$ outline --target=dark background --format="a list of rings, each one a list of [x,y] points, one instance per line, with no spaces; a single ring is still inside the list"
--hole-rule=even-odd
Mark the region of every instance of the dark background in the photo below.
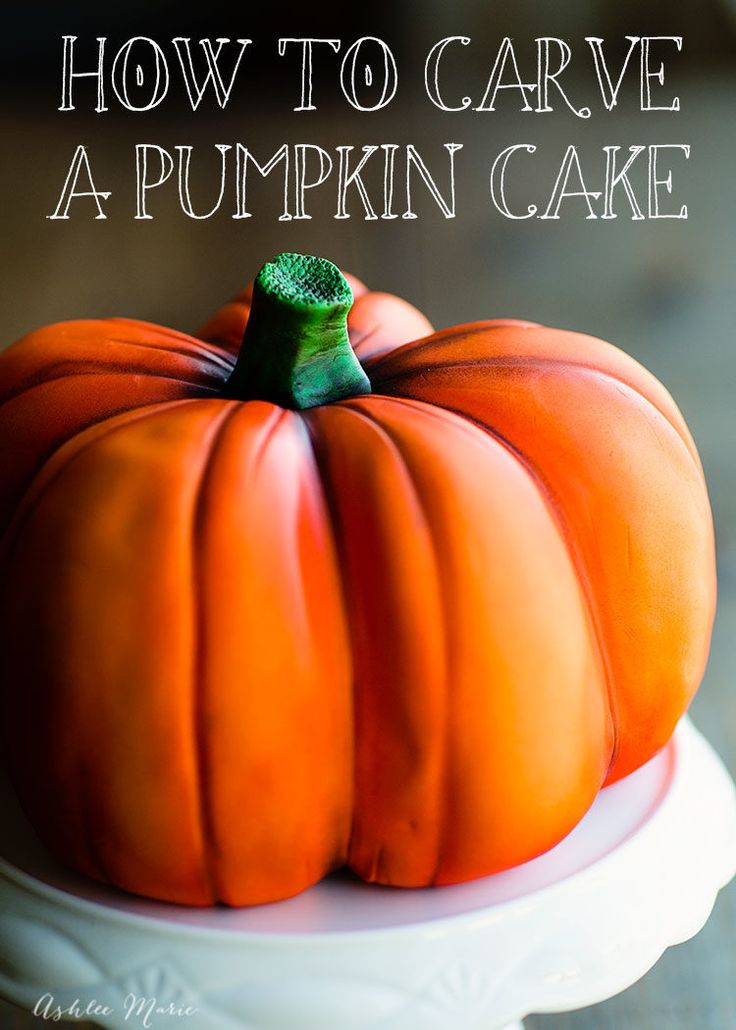
[[[579,330],[609,339],[649,366],[673,392],[695,435],[708,476],[717,528],[720,602],[710,666],[693,708],[694,719],[736,774],[736,708],[732,701],[736,630],[736,554],[734,289],[736,38],[736,0],[693,2],[582,0],[508,3],[374,0],[366,6],[205,4],[196,15],[173,3],[4,5],[1,41],[3,246],[0,267],[4,343],[41,324],[66,318],[123,315],[157,321],[191,331],[279,250],[321,253],[380,289],[407,296],[439,326],[485,317],[512,316]],[[442,142],[463,143],[457,158],[457,218],[445,220],[419,184],[414,190],[417,221],[364,222],[357,198],[350,200],[351,219],[334,220],[334,184],[311,192],[311,221],[278,223],[281,195],[277,174],[260,183],[254,175],[248,221],[233,221],[232,191],[212,219],[192,222],[178,208],[174,179],[150,196],[151,221],[134,222],[134,143],[193,144],[193,201],[204,210],[217,196],[215,143],[245,143],[264,161],[283,143],[350,144],[415,143],[444,187],[446,167]],[[730,1030],[736,1023],[736,890],[724,891],[706,928],[694,941],[669,951],[645,979],[616,999],[574,1014],[530,1018],[532,1030]],[[616,221],[586,221],[582,202],[566,203],[560,221],[507,221],[490,207],[487,172],[497,152],[521,141],[537,145],[538,153],[518,163],[517,196],[544,206],[567,144],[579,145],[589,189],[602,188],[604,144],[690,143],[691,161],[673,160],[675,204],[688,204],[689,220],[631,222],[622,202]],[[469,94],[479,103],[501,37],[512,35],[526,79],[534,81],[534,36],[562,36],[573,48],[573,62],[564,77],[571,97],[594,108],[591,120],[581,122],[563,107],[550,115],[520,114],[517,94],[502,95],[496,112],[441,113],[424,96],[422,61],[431,44],[446,35],[468,35],[473,42],[449,62],[448,98]],[[121,43],[135,35],[153,36],[170,57],[170,97],[154,112],[134,114],[121,110],[108,88],[108,113],[96,115],[92,82],[75,82],[75,112],[60,114],[62,34],[76,34],[79,66],[93,66],[95,36],[108,36],[108,65]],[[340,57],[321,47],[315,67],[315,112],[294,113],[300,83],[297,55],[277,57],[279,35],[342,38],[343,50],[360,35],[376,35],[391,45],[399,67],[398,95],[385,111],[363,115],[350,108],[337,87]],[[602,110],[584,35],[603,36],[620,58],[625,34],[683,35],[684,53],[663,47],[667,80],[661,97],[681,96],[681,113],[640,113],[636,75],[629,75],[614,112]],[[254,38],[225,113],[206,98],[196,113],[187,106],[170,40],[176,35]],[[77,143],[87,144],[97,187],[112,190],[105,221],[94,220],[90,201],[75,201],[69,221],[49,221]],[[396,209],[402,210],[399,178]]]

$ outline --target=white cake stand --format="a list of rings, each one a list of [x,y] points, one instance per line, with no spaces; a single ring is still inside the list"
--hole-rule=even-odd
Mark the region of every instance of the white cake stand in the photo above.
[[[736,801],[733,784],[713,750],[686,719],[667,748],[640,771],[603,792],[585,819],[567,839],[546,855],[512,871],[456,887],[413,891],[367,886],[346,875],[336,875],[293,900],[247,910],[191,909],[147,902],[79,880],[58,867],[42,849],[9,795],[1,803],[7,841],[0,870],[0,995],[29,1011],[48,993],[76,1019],[93,1002],[113,1011],[96,1017],[98,1025],[123,1030],[145,1025],[190,1030],[487,1030],[516,1027],[525,1014],[570,1010],[603,1000],[632,984],[655,963],[665,948],[693,936],[704,925],[719,889],[736,873]],[[126,1020],[132,997],[139,1008]]]

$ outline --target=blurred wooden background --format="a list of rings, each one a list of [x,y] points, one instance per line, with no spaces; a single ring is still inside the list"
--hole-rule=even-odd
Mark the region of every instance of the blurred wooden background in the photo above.
[[[340,100],[334,73],[315,76],[319,110],[295,115],[297,66],[282,71],[275,56],[252,74],[224,114],[210,107],[195,114],[168,104],[150,115],[92,114],[92,90],[80,85],[78,111],[58,114],[60,34],[128,36],[147,33],[164,42],[188,30],[174,4],[153,4],[136,18],[79,4],[62,19],[50,4],[17,13],[4,42],[2,119],[6,153],[0,172],[4,212],[0,278],[3,343],[42,323],[69,318],[122,314],[190,329],[249,279],[263,261],[282,249],[327,255],[377,288],[404,295],[425,311],[436,326],[494,316],[527,318],[608,338],[650,367],[672,391],[695,435],[708,477],[717,527],[720,601],[710,666],[691,713],[736,776],[736,706],[732,701],[736,647],[736,386],[734,200],[736,74],[732,25],[726,6],[655,2],[643,12],[631,3],[571,3],[554,10],[528,0],[503,13],[496,4],[464,1],[447,10],[439,0],[420,4],[376,5],[370,12],[351,12],[328,32],[296,15],[266,35],[242,17],[213,13],[190,27],[193,35],[255,35],[274,46],[277,35],[381,36],[397,47],[401,91],[386,112],[359,116]],[[447,221],[417,186],[416,221],[365,222],[354,198],[349,220],[334,220],[334,186],[313,190],[312,221],[278,223],[281,195],[275,179],[253,182],[250,220],[232,221],[232,200],[210,221],[191,221],[179,211],[173,181],[151,196],[152,221],[134,222],[134,143],[193,144],[193,195],[203,209],[214,201],[215,144],[243,142],[266,160],[282,142],[314,142],[329,150],[340,144],[415,143],[443,184],[443,142],[463,143],[458,157],[457,218]],[[570,96],[590,102],[595,84],[581,48],[584,34],[616,36],[641,32],[686,35],[683,60],[667,59],[667,91],[681,96],[680,114],[642,114],[637,110],[635,87],[625,88],[619,108],[582,122],[567,112],[522,116],[512,100],[495,113],[440,114],[423,96],[420,56],[441,36],[464,33],[474,39],[458,72],[458,89],[480,98],[500,36],[512,33],[520,44],[540,34],[566,35],[581,58]],[[689,207],[688,221],[631,222],[622,211],[617,221],[585,221],[581,202],[569,201],[559,222],[507,221],[491,208],[487,190],[489,163],[502,148],[518,141],[538,145],[520,180],[529,202],[546,203],[565,145],[579,144],[591,190],[601,188],[605,144],[688,143],[691,160],[675,164],[674,196]],[[722,892],[708,926],[694,941],[670,950],[644,980],[615,999],[577,1013],[529,1018],[528,1030],[728,1030],[736,1025],[736,885]],[[70,221],[49,221],[76,144],[87,144],[100,189],[112,189],[107,221],[93,220],[88,201],[76,201]],[[1,1009],[0,1027],[42,1025]],[[288,88],[258,89],[258,73],[288,81]]]

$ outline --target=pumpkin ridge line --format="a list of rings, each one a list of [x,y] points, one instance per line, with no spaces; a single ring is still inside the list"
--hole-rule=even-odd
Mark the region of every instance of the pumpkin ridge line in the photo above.
[[[223,410],[215,415],[202,442],[201,462],[192,506],[191,529],[192,621],[192,650],[191,673],[193,699],[192,703],[195,770],[199,815],[198,822],[201,839],[201,871],[213,902],[221,900],[212,853],[213,848],[218,849],[210,801],[208,764],[209,750],[206,745],[202,712],[203,707],[205,658],[203,645],[205,625],[202,598],[201,546],[205,519],[206,499],[213,472],[215,455],[227,427],[240,408],[238,401],[229,401]]]
[[[320,459],[318,442],[319,432],[313,422],[312,411],[307,409],[295,412],[303,426],[310,450],[314,470],[327,515],[335,562],[336,577],[339,583],[341,607],[349,645],[350,671],[351,770],[351,792],[348,830],[344,844],[344,853],[340,861],[335,863],[334,869],[348,866],[354,827],[355,799],[356,795],[355,784],[356,727],[355,712],[355,659],[353,645],[351,602],[342,560],[344,551],[336,511],[336,505],[329,478],[326,474]]]
[[[360,358],[357,354],[357,349],[368,340],[372,337],[382,328],[380,322],[370,329],[359,335],[357,339],[350,341],[354,351],[360,362]]]
[[[569,557],[574,574],[581,587],[593,639],[597,649],[602,668],[613,732],[612,750],[606,777],[614,765],[620,748],[620,724],[617,699],[613,687],[613,678],[608,650],[604,642],[600,620],[598,600],[593,589],[585,562],[574,542],[574,538],[554,492],[544,476],[532,461],[509,440],[491,426],[457,409],[443,405],[441,410],[451,413],[484,431],[513,457],[529,475],[546,505],[553,523]],[[432,417],[437,418],[434,406],[424,401],[390,396],[386,399],[410,407],[418,406]]]
[[[115,316],[107,318],[71,320],[71,322],[57,324],[64,325],[83,323],[88,325],[98,323],[137,327],[144,329],[152,335],[164,339],[175,339],[192,350],[205,353],[203,355],[229,368],[227,360],[231,355],[222,347],[218,344],[173,328],[163,326],[140,319],[131,319],[119,316]],[[132,340],[105,337],[113,342],[166,353],[181,354],[181,350],[174,347],[162,346],[158,344],[147,345]]]
[[[45,385],[59,382],[68,379],[80,378],[87,376],[135,376],[159,379],[215,393],[219,393],[220,386],[210,385],[180,378],[178,376],[162,374],[132,367],[122,367],[112,368],[102,365],[96,368],[92,367],[82,370],[75,370],[63,373],[59,375],[45,378],[39,372],[15,389],[0,397],[0,407],[21,396],[25,393]]]
[[[348,326],[350,342],[354,350],[364,342],[364,340],[377,331],[380,326],[376,325],[370,329],[354,335],[354,337],[350,335],[350,328]]]
[[[681,440],[698,470],[702,474],[702,468],[696,455],[692,441],[682,431],[662,408],[635,386],[625,381],[614,373],[587,363],[524,355],[511,355],[506,357],[493,357],[433,364],[427,368],[414,368],[404,369],[388,375],[383,380],[380,376],[377,386],[402,378],[458,368],[489,366],[500,367],[523,365],[532,367],[541,366],[571,370],[582,370],[612,381],[617,385],[628,389],[658,413],[669,425]],[[643,366],[639,366],[646,372]]]
[[[445,687],[443,708],[446,716],[449,709],[449,640],[447,610],[444,600],[444,593],[440,586],[438,549],[436,545],[431,522],[415,477],[410,470],[408,461],[393,432],[370,412],[349,402],[356,398],[351,398],[342,405],[359,417],[368,422],[384,436],[399,460],[427,531],[435,577],[439,607],[442,614],[443,634],[443,645],[442,650],[444,662],[443,677]],[[445,717],[442,751],[442,756],[437,827],[436,859],[429,884],[435,884],[444,859],[445,826],[449,809],[448,796],[450,739],[449,722]]]
[[[270,405],[274,410],[269,414],[268,423],[264,428],[264,435],[251,459],[249,473],[253,476],[257,475],[266,451],[279,426],[285,419],[288,414],[293,413],[290,409],[286,409],[270,401],[259,401],[261,403]],[[239,405],[248,404],[248,401],[234,400]]]
[[[307,429],[315,463],[330,519],[330,524],[337,560],[336,565],[340,579],[343,608],[350,646],[351,672],[352,760],[352,792],[350,814],[350,824],[345,845],[345,857],[343,865],[352,869],[350,861],[355,833],[357,786],[356,742],[357,738],[356,703],[356,679],[354,637],[354,618],[352,601],[343,560],[345,554],[344,537],[342,530],[342,524],[337,514],[337,504],[331,478],[327,474],[320,457],[319,430],[313,423],[314,411],[319,409],[306,410],[297,412]]]
[[[157,344],[147,344],[131,339],[123,339],[115,337],[105,337],[105,342],[109,342],[124,346],[129,346],[145,352],[153,352],[178,356],[186,356],[211,362],[221,368],[228,373],[232,371],[233,363],[228,361],[225,353],[219,348],[215,349],[216,345],[208,345],[207,341],[202,341],[182,335],[181,340],[182,348],[168,347]],[[208,346],[213,350],[208,350]],[[184,347],[188,350],[188,355]]]
[[[383,362],[387,361],[403,352],[419,352],[444,340],[457,338],[459,329],[462,331],[462,337],[470,337],[502,327],[492,324],[493,320],[486,320],[485,322],[465,323],[458,326],[452,326],[437,330],[415,340],[408,341],[388,353],[382,353],[366,360],[371,363],[371,367],[379,365]]]
[[[358,348],[382,329],[382,325],[379,323],[370,330],[362,335],[355,343],[351,343],[358,359],[367,374],[367,370],[370,366],[370,362],[376,362],[383,358],[395,353],[400,348],[389,342],[384,344],[380,350],[364,359],[357,353]]]

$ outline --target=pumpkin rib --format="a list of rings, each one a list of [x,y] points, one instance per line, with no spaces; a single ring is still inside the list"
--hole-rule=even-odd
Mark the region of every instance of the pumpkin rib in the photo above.
[[[381,648],[380,637],[374,641],[370,630],[382,631],[372,621],[364,622],[367,608],[359,603],[363,570],[349,556],[361,552],[360,510],[356,505],[351,515],[345,507],[345,496],[351,497],[351,490],[340,496],[341,477],[333,466],[330,443],[341,439],[339,421],[346,416],[367,427],[373,439],[385,448],[384,458],[392,458],[397,490],[414,489],[401,455],[382,427],[348,402],[302,414],[314,430],[315,450],[337,550],[355,673],[353,683],[353,737],[354,741],[353,808],[351,814],[350,838],[347,863],[361,878],[376,881],[392,853],[390,836],[386,836],[385,819],[394,820],[398,817],[406,832],[404,815],[396,810],[392,783],[388,786],[383,775],[383,789],[388,791],[379,807],[374,805],[373,792],[376,781],[370,763],[366,764],[365,756],[376,753],[381,731],[381,711],[370,712],[370,700],[377,673],[369,657],[368,667],[359,681],[356,674],[364,667],[360,661]],[[417,798],[421,814],[408,820],[411,834],[420,832],[434,856],[439,846],[436,814],[441,798],[438,782],[441,778],[430,771],[434,760],[428,754],[425,775],[436,780],[429,792],[420,791]],[[394,840],[393,861],[404,868],[398,881],[407,886],[427,886],[429,873],[423,872],[425,849],[414,847],[409,869],[405,869],[408,852],[397,847]],[[402,495],[401,509],[412,508],[426,519],[415,495]],[[404,654],[406,643],[392,634],[390,649],[392,660]],[[434,576],[433,598],[441,603],[441,589],[437,578],[435,553],[430,551]],[[406,596],[396,597],[394,589],[388,600],[405,612]],[[447,702],[446,697],[437,707],[441,712],[435,721],[443,726]],[[402,574],[395,580],[403,593],[412,578]],[[385,598],[381,591],[380,609],[373,603],[373,616],[383,617]],[[394,874],[380,876],[381,882],[397,883],[395,867]],[[414,557],[421,563],[429,554],[420,547]],[[446,657],[442,655],[443,679],[447,683]],[[419,605],[427,607],[430,598],[422,596]],[[389,555],[397,553],[395,544],[386,548]],[[434,690],[430,687],[429,706],[433,707]],[[378,698],[379,707],[388,703],[388,697]],[[418,716],[415,712],[410,718],[410,729]],[[363,625],[358,613],[362,606]],[[429,612],[424,610],[421,617],[429,617]],[[358,483],[361,474],[354,470]],[[433,669],[440,663],[433,661]]]
[[[224,305],[197,329],[197,337],[205,343],[216,347],[237,359],[250,309],[250,300],[245,304],[232,300]]]
[[[398,399],[374,396],[343,402],[352,407],[373,408],[389,433],[394,429],[416,475],[438,533],[443,588],[452,601],[450,633],[459,650],[453,660],[450,723],[450,785],[444,866],[435,877],[436,884],[448,884],[490,874],[523,862],[552,847],[578,823],[603,785],[611,748],[611,721],[601,665],[584,598],[564,541],[533,476],[497,440],[470,421],[430,403],[389,404]],[[463,497],[477,520],[482,496],[493,505],[509,488],[519,500],[528,498],[536,526],[552,560],[540,580],[531,566],[524,580],[540,643],[562,658],[572,679],[556,684],[555,664],[542,667],[535,658],[524,659],[524,649],[509,651],[497,625],[506,625],[514,633],[525,623],[525,604],[517,591],[516,614],[506,623],[499,590],[510,584],[494,521],[481,525],[469,552],[461,526]],[[493,564],[494,593],[482,592],[486,622],[475,624],[475,615],[454,592],[456,585],[467,581],[468,559],[482,552]],[[517,751],[509,715],[531,709],[540,734],[555,726],[548,747],[531,740],[532,752]],[[573,619],[575,638],[558,634],[562,624],[538,591],[541,583],[555,595],[558,582],[564,585],[563,602]],[[524,554],[521,528],[500,506],[498,531]],[[561,710],[573,716],[573,725],[592,734],[581,751],[561,720]],[[566,755],[558,769],[549,763],[556,750]],[[481,724],[469,715],[475,704],[483,715]],[[431,440],[439,446],[444,457],[438,466]],[[456,477],[453,455],[462,460],[463,471]],[[496,669],[503,688],[500,694],[494,689]],[[506,779],[529,786],[523,794]],[[477,464],[491,476],[478,479]],[[538,818],[545,829],[530,832]],[[467,779],[457,779],[460,768],[467,772]],[[503,766],[502,753],[515,764]],[[468,752],[468,740],[474,740],[474,752]],[[460,491],[455,501],[451,483]]]
[[[355,624],[354,606],[351,600],[351,592],[348,588],[345,555],[345,543],[337,510],[337,504],[331,481],[324,467],[320,445],[320,431],[312,413],[308,409],[297,413],[306,430],[306,436],[309,442],[314,466],[330,519],[331,534],[338,557],[337,568],[340,585],[340,591],[353,661],[351,689],[353,701],[351,708],[352,720],[352,780],[351,791],[353,802],[351,806],[350,819],[345,849],[345,865],[351,868],[350,859],[355,835],[357,786],[357,771],[356,754],[357,727],[355,698],[356,692],[356,674],[354,658]]]
[[[334,549],[339,559],[335,564],[339,583],[339,590],[345,622],[348,628],[352,665],[351,688],[351,708],[352,770],[350,822],[344,848],[344,860],[342,864],[349,867],[354,834],[357,790],[356,777],[356,724],[355,683],[356,675],[354,657],[354,615],[351,599],[351,593],[348,588],[343,535],[340,531],[340,522],[337,515],[337,505],[330,478],[327,474],[322,459],[319,441],[320,432],[312,413],[307,409],[296,412],[305,430],[305,437],[310,446],[312,466],[315,470],[320,489],[329,517],[329,527]]]
[[[206,362],[213,367],[205,372],[220,381],[219,371],[229,375],[233,363],[228,363],[226,352],[218,348],[210,352],[206,352],[207,343],[180,334],[181,346],[164,346],[156,342],[145,342],[145,338],[140,339],[111,336],[105,333],[107,320],[93,321],[61,322],[26,335],[5,351],[12,364],[37,366],[36,371],[31,371],[29,378],[34,379],[40,369],[44,372],[61,367],[65,369],[75,366],[108,368],[110,364],[135,372],[139,357],[133,358],[127,351],[141,352],[148,357],[157,355],[177,357],[180,362],[195,363],[200,366]],[[106,355],[101,361],[99,355],[100,343],[113,352],[120,348],[126,351],[124,362],[117,361],[119,354]],[[169,342],[172,337],[167,333],[160,336]],[[150,327],[144,326],[150,336],[155,336]],[[146,365],[144,371],[152,372],[150,366]],[[63,352],[59,345],[60,340],[64,343]],[[75,357],[75,349],[82,352]]]
[[[712,537],[704,480],[673,424],[637,390],[623,381],[588,370],[569,369],[553,374],[543,369],[511,370],[494,378],[481,368],[402,382],[402,391],[410,397],[453,408],[492,427],[513,442],[549,480],[584,557],[600,607],[604,639],[608,645],[618,705],[620,748],[607,783],[634,770],[666,743],[702,677],[712,618]],[[692,579],[693,567],[707,574]]]
[[[432,373],[463,368],[492,367],[539,367],[569,371],[577,369],[584,370],[608,379],[617,384],[628,387],[664,418],[682,441],[701,475],[702,467],[693,442],[686,428],[676,423],[668,413],[650,397],[643,393],[637,384],[627,382],[615,373],[586,362],[578,362],[525,355],[509,355],[502,357],[493,357],[459,361],[432,363],[429,369]],[[379,380],[381,385],[422,373],[418,368],[406,368]]]
[[[24,496],[0,548],[0,568],[5,574],[8,564],[12,562],[15,543],[44,500],[48,491],[91,449],[118,431],[153,418],[176,407],[199,403],[191,398],[159,403],[119,414],[114,419],[115,425],[102,427],[98,424],[68,441],[58,449],[37,473]],[[95,822],[90,816],[88,797],[82,768],[77,769],[78,781],[79,819],[86,832],[75,838],[75,845],[83,847],[91,867],[99,874],[98,878],[104,882],[118,886],[118,880],[109,873],[107,864],[96,846],[95,833],[89,832]]]
[[[114,316],[109,318],[91,319],[75,319],[46,326],[39,331],[57,330],[63,327],[84,327],[85,331],[101,326],[117,326],[139,330],[157,341],[175,342],[189,349],[195,355],[225,365],[230,355],[217,344],[191,335],[185,332],[146,321]],[[182,346],[168,346],[159,342],[146,343],[139,339],[132,338],[121,338],[103,335],[103,341],[181,356]],[[79,333],[79,339],[83,338],[86,333]]]
[[[315,432],[305,410],[283,411],[272,429],[271,436],[286,415],[295,415],[301,427],[304,440],[307,446],[310,464],[319,491],[324,513],[330,516],[325,520],[333,554],[339,554],[339,536],[332,510],[328,484],[322,472],[316,447]],[[338,842],[335,851],[335,858],[330,873],[348,865],[353,827],[353,820],[355,792],[355,757],[356,753],[355,734],[355,666],[352,648],[350,648],[350,688],[349,692],[350,710],[349,720],[351,725],[350,736],[351,745],[350,754],[350,824],[347,831]],[[347,636],[351,640],[351,618],[349,608],[349,596],[342,562],[338,560],[335,564],[337,591],[343,624],[348,627]]]
[[[443,404],[441,410],[450,411],[485,432],[514,457],[531,477],[547,507],[561,539],[568,553],[585,602],[592,634],[598,653],[609,703],[609,709],[613,734],[613,745],[608,767],[609,773],[616,760],[620,746],[620,731],[617,699],[614,692],[611,664],[601,624],[598,603],[584,560],[575,543],[574,537],[551,487],[541,472],[522,451],[491,426],[474,418],[459,410]],[[385,398],[406,406],[432,410],[432,404],[407,398],[389,396]]]
[[[211,810],[206,739],[203,720],[200,715],[203,705],[203,652],[200,646],[203,634],[201,546],[207,490],[211,480],[214,457],[227,426],[239,409],[239,401],[227,402],[223,410],[213,415],[212,424],[202,443],[201,468],[192,510],[191,529],[191,548],[193,629],[192,636],[193,730],[199,815],[198,820],[202,845],[202,874],[214,904],[221,897],[211,853],[214,836],[214,821]]]
[[[66,441],[49,456],[35,473],[24,493],[16,509],[13,519],[2,537],[2,546],[0,550],[0,560],[4,560],[5,555],[12,547],[15,538],[42,499],[44,493],[66,470],[70,465],[98,440],[112,433],[118,428],[155,415],[162,411],[178,405],[198,403],[199,398],[184,398],[176,400],[160,402],[113,415],[89,426]],[[58,467],[51,469],[51,465],[58,457]],[[63,453],[68,449],[71,453],[67,455]],[[95,430],[104,430],[97,435]],[[115,422],[115,425],[105,424]]]
[[[255,477],[264,458],[269,444],[281,423],[283,422],[287,414],[287,409],[274,405],[276,409],[273,416],[272,425],[268,426],[258,449],[252,460],[252,475]],[[298,411],[294,414],[300,414]]]
[[[126,377],[100,373],[92,380],[72,376],[36,385],[33,390],[0,404],[0,435],[13,436],[23,444],[6,454],[3,483],[0,487],[0,539],[21,500],[39,471],[61,447],[82,433],[115,417],[156,404],[182,400],[202,399],[211,396],[209,389],[183,387],[175,380],[150,377]],[[37,411],[47,411],[50,417],[46,420],[37,418]]]
[[[425,316],[404,299],[379,291],[373,291],[366,296],[356,299],[348,317],[348,324],[353,348],[359,359],[365,360],[392,352],[409,342],[422,338],[433,332],[433,327]]]
[[[350,337],[350,342],[353,349],[357,354],[357,348],[381,329],[380,323],[369,329]]]
[[[306,889],[344,862],[351,808],[352,746],[350,654],[336,556],[331,543],[329,516],[302,421],[295,413],[264,401],[242,402],[216,456],[201,547],[205,613],[205,716],[211,751],[212,802],[216,831],[214,856],[225,903],[239,905],[274,901]]]
[[[140,340],[128,339],[109,336],[104,336],[104,342],[133,347],[142,351],[164,354],[169,354],[180,357],[185,356],[193,359],[211,362],[228,372],[232,371],[233,363],[227,361],[222,350],[211,344],[212,350],[207,350],[206,341],[199,341],[182,334],[176,338],[183,345],[179,347],[162,346],[158,343],[147,343]],[[167,334],[162,334],[166,338]]]
[[[97,369],[71,371],[47,378],[35,377],[32,381],[24,383],[19,388],[0,397],[0,406],[13,400],[39,387],[69,379],[74,379],[87,376],[133,376],[179,383],[184,386],[208,391],[219,395],[222,383],[212,386],[183,379],[173,375],[167,375],[145,369],[119,367],[115,368],[100,365]]]
[[[371,423],[389,444],[398,459],[423,521],[430,547],[436,578],[440,582],[440,564],[438,558],[438,549],[433,530],[419,486],[399,443],[394,434],[369,412],[365,406],[361,407],[345,402],[342,406],[348,408],[359,417]],[[450,733],[449,720],[445,719],[443,729],[441,772],[438,797],[437,846],[434,869],[428,884],[435,885],[444,860],[445,828],[447,824],[450,743]],[[450,636],[447,630],[448,621],[446,600],[443,591],[439,590],[438,595],[442,620],[442,651],[444,658],[444,711],[449,710],[449,671],[452,666],[450,650]]]
[[[359,353],[359,348],[372,339],[376,334],[380,332],[383,326],[379,323],[369,330],[360,335],[355,339],[351,338],[350,341],[358,359],[362,365],[376,358],[389,354],[394,352],[396,348],[390,344],[386,344],[384,349],[375,354],[369,355],[363,359]]]
[[[137,341],[106,337],[104,341],[120,345],[133,347],[144,352],[150,352],[188,358],[194,361],[203,362],[208,362],[220,369],[228,376],[232,370],[235,363],[224,361],[214,352],[203,352],[198,347],[189,346],[188,351],[184,348],[179,349],[147,344]]]
[[[366,359],[367,363],[370,363],[371,369],[398,356],[400,351],[404,350],[413,354],[419,353],[428,347],[448,339],[456,339],[460,337],[472,337],[496,328],[503,328],[492,320],[481,322],[467,323],[432,332],[416,340],[409,341],[392,351]],[[530,328],[533,323],[529,323]],[[409,370],[405,370],[407,375]]]
[[[233,366],[232,355],[215,343],[174,330],[168,330],[161,332],[159,326],[143,321],[114,318],[102,322],[112,322],[141,328],[153,335],[168,339],[172,338],[189,349],[192,357],[199,356],[206,360],[211,360],[230,372]],[[150,344],[131,339],[120,339],[112,337],[105,337],[111,342],[139,347],[146,350],[152,350],[181,356],[182,348],[168,347],[158,344]]]

